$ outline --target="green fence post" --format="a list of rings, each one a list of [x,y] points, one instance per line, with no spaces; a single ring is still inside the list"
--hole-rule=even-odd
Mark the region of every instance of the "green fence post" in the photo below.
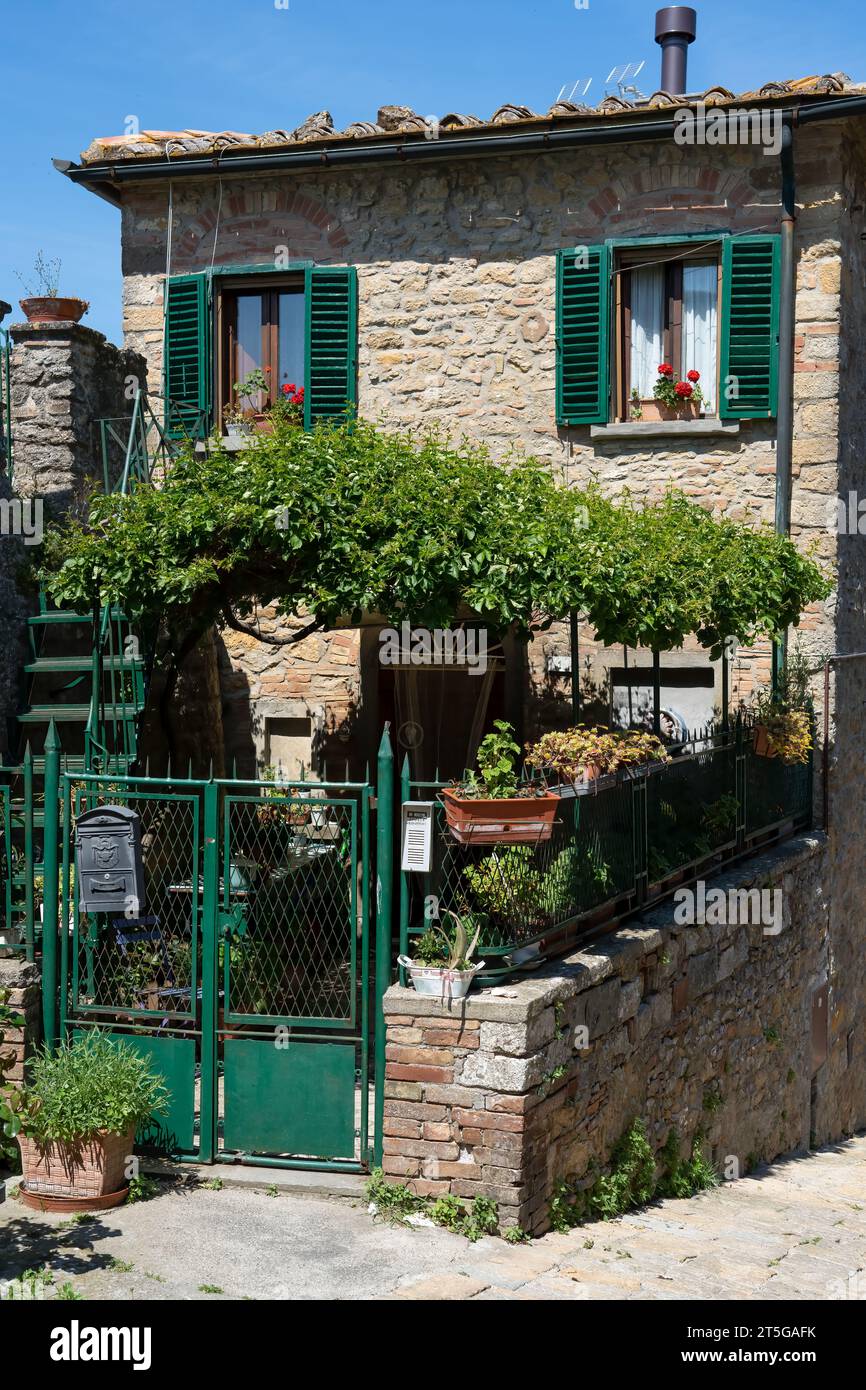
[[[214,1104],[216,1084],[217,972],[218,964],[217,953],[219,866],[219,786],[211,780],[204,788],[203,863],[203,898],[200,922],[202,958],[201,1065],[199,1161],[203,1163],[214,1162]],[[193,874],[194,894],[198,888],[195,867]]]
[[[409,945],[409,876],[401,867],[400,876],[399,941],[399,953],[407,956]],[[411,800],[411,776],[408,756],[406,752],[401,767],[401,804]],[[406,972],[400,965],[398,976],[401,985],[406,985]]]
[[[388,723],[385,723],[378,754],[377,775],[376,942],[375,949],[376,1010],[375,1021],[375,1050],[374,1165],[382,1162],[386,1036],[383,997],[391,982],[392,909],[393,893],[393,857],[394,761]]]
[[[25,915],[25,934],[26,958],[29,963],[35,960],[34,890],[34,833],[33,782],[33,760],[29,740],[25,749],[23,760],[24,833]]]
[[[46,1046],[53,1049],[57,1038],[57,970],[59,869],[58,858],[59,836],[59,796],[61,747],[55,724],[51,719],[45,741],[44,806],[42,986],[43,1032]]]

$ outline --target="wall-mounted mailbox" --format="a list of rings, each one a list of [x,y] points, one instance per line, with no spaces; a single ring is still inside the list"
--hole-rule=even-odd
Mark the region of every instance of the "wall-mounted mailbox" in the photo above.
[[[141,846],[141,824],[139,814],[129,808],[105,805],[83,813],[76,824],[75,845],[80,912],[109,912],[138,918],[144,911],[144,880]]]

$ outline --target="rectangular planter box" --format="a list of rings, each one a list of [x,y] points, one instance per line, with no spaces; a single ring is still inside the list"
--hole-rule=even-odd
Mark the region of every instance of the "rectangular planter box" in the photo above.
[[[560,798],[553,794],[536,797],[514,798],[492,800],[462,798],[449,788],[442,791],[447,823],[454,838],[463,844],[532,843],[549,839]]]
[[[122,1135],[104,1132],[74,1146],[51,1143],[42,1148],[32,1139],[19,1135],[18,1142],[21,1150],[23,1179],[29,1192],[55,1196],[76,1197],[98,1197],[118,1191],[124,1184],[124,1172],[129,1156],[133,1153],[134,1127]]]
[[[641,422],[654,422],[684,420],[694,420],[700,418],[700,408],[692,403],[688,403],[678,408],[673,408],[653,398],[641,400]]]

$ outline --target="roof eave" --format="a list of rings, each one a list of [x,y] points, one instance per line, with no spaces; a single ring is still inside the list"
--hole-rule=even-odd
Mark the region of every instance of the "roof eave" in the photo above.
[[[58,159],[54,164],[70,179],[119,207],[121,201],[118,183],[182,177],[209,176],[231,169],[246,173],[373,164],[389,162],[434,161],[445,158],[493,156],[510,153],[541,153],[582,146],[650,142],[673,137],[677,113],[690,107],[678,106],[639,111],[611,113],[592,118],[524,120],[496,128],[443,131],[433,140],[414,132],[396,138],[377,135],[362,139],[322,139],[283,146],[225,148],[216,152],[108,160],[79,165]],[[825,119],[842,119],[850,115],[866,115],[866,96],[838,97],[828,100],[805,94],[792,104],[789,96],[771,96],[751,103],[753,107],[780,109],[784,120],[795,125]],[[670,111],[672,115],[658,119],[658,109]]]

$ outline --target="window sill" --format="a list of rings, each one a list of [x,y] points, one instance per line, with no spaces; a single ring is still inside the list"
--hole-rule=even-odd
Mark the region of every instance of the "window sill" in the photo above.
[[[246,436],[222,436],[219,440],[219,444],[224,452],[240,452],[249,449],[253,444],[257,443],[260,436],[254,433]],[[208,439],[196,441],[195,452],[203,454],[208,452],[215,446],[212,434]]]
[[[590,427],[590,440],[595,441],[611,441],[634,438],[646,439],[659,438],[691,438],[727,436],[734,437],[740,433],[740,421],[726,421],[715,418],[669,421],[631,421]]]

